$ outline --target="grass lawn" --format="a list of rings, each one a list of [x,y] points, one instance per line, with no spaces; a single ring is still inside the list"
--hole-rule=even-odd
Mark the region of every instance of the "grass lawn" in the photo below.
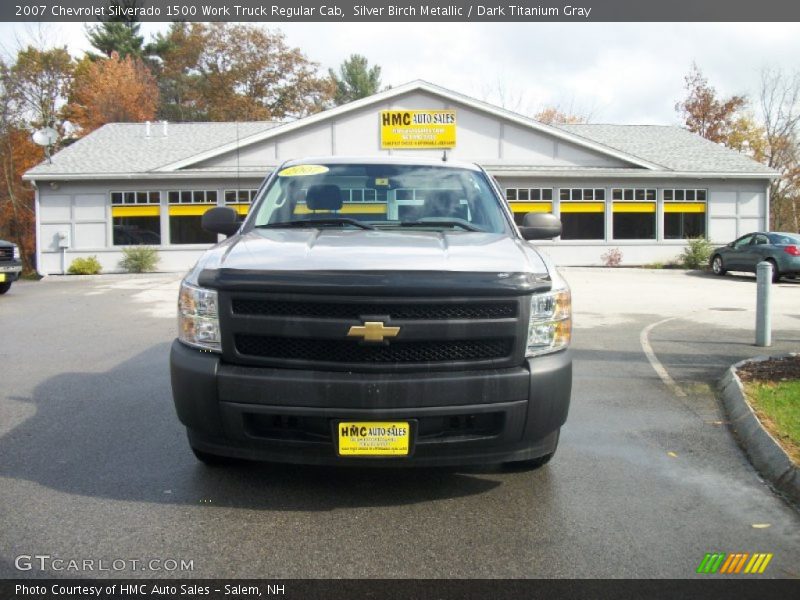
[[[746,393],[751,405],[764,426],[783,447],[795,464],[800,465],[800,380],[795,379],[779,382],[753,381],[744,383]]]

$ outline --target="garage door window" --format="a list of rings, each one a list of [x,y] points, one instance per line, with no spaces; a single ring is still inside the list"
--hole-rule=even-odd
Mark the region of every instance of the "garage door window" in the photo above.
[[[562,188],[559,192],[562,227],[561,240],[605,240],[605,189],[599,188]]]

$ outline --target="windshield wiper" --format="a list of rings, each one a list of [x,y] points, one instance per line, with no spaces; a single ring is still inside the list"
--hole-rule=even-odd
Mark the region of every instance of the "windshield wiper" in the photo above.
[[[408,221],[399,222],[400,227],[435,227],[439,226],[450,227],[459,227],[468,231],[481,232],[485,231],[465,221],[442,219],[440,220],[430,220]]]
[[[375,227],[361,222],[355,219],[344,217],[326,217],[328,218],[309,219],[305,219],[263,224],[254,226],[257,228],[296,228],[306,227],[315,228],[321,225],[351,225],[358,228],[368,230],[375,230]]]

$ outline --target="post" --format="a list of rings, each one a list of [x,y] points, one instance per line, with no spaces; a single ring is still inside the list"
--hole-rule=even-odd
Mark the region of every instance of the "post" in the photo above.
[[[772,263],[763,261],[757,264],[757,295],[756,318],[756,345],[764,347],[771,346],[771,308],[772,270]]]

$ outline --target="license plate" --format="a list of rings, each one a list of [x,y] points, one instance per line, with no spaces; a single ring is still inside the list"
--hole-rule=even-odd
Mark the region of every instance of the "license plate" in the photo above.
[[[340,422],[336,425],[338,440],[338,451],[340,456],[405,456],[409,454],[410,442],[410,422]]]
[[[0,283],[2,283],[6,281],[6,277],[5,273],[0,273]]]

